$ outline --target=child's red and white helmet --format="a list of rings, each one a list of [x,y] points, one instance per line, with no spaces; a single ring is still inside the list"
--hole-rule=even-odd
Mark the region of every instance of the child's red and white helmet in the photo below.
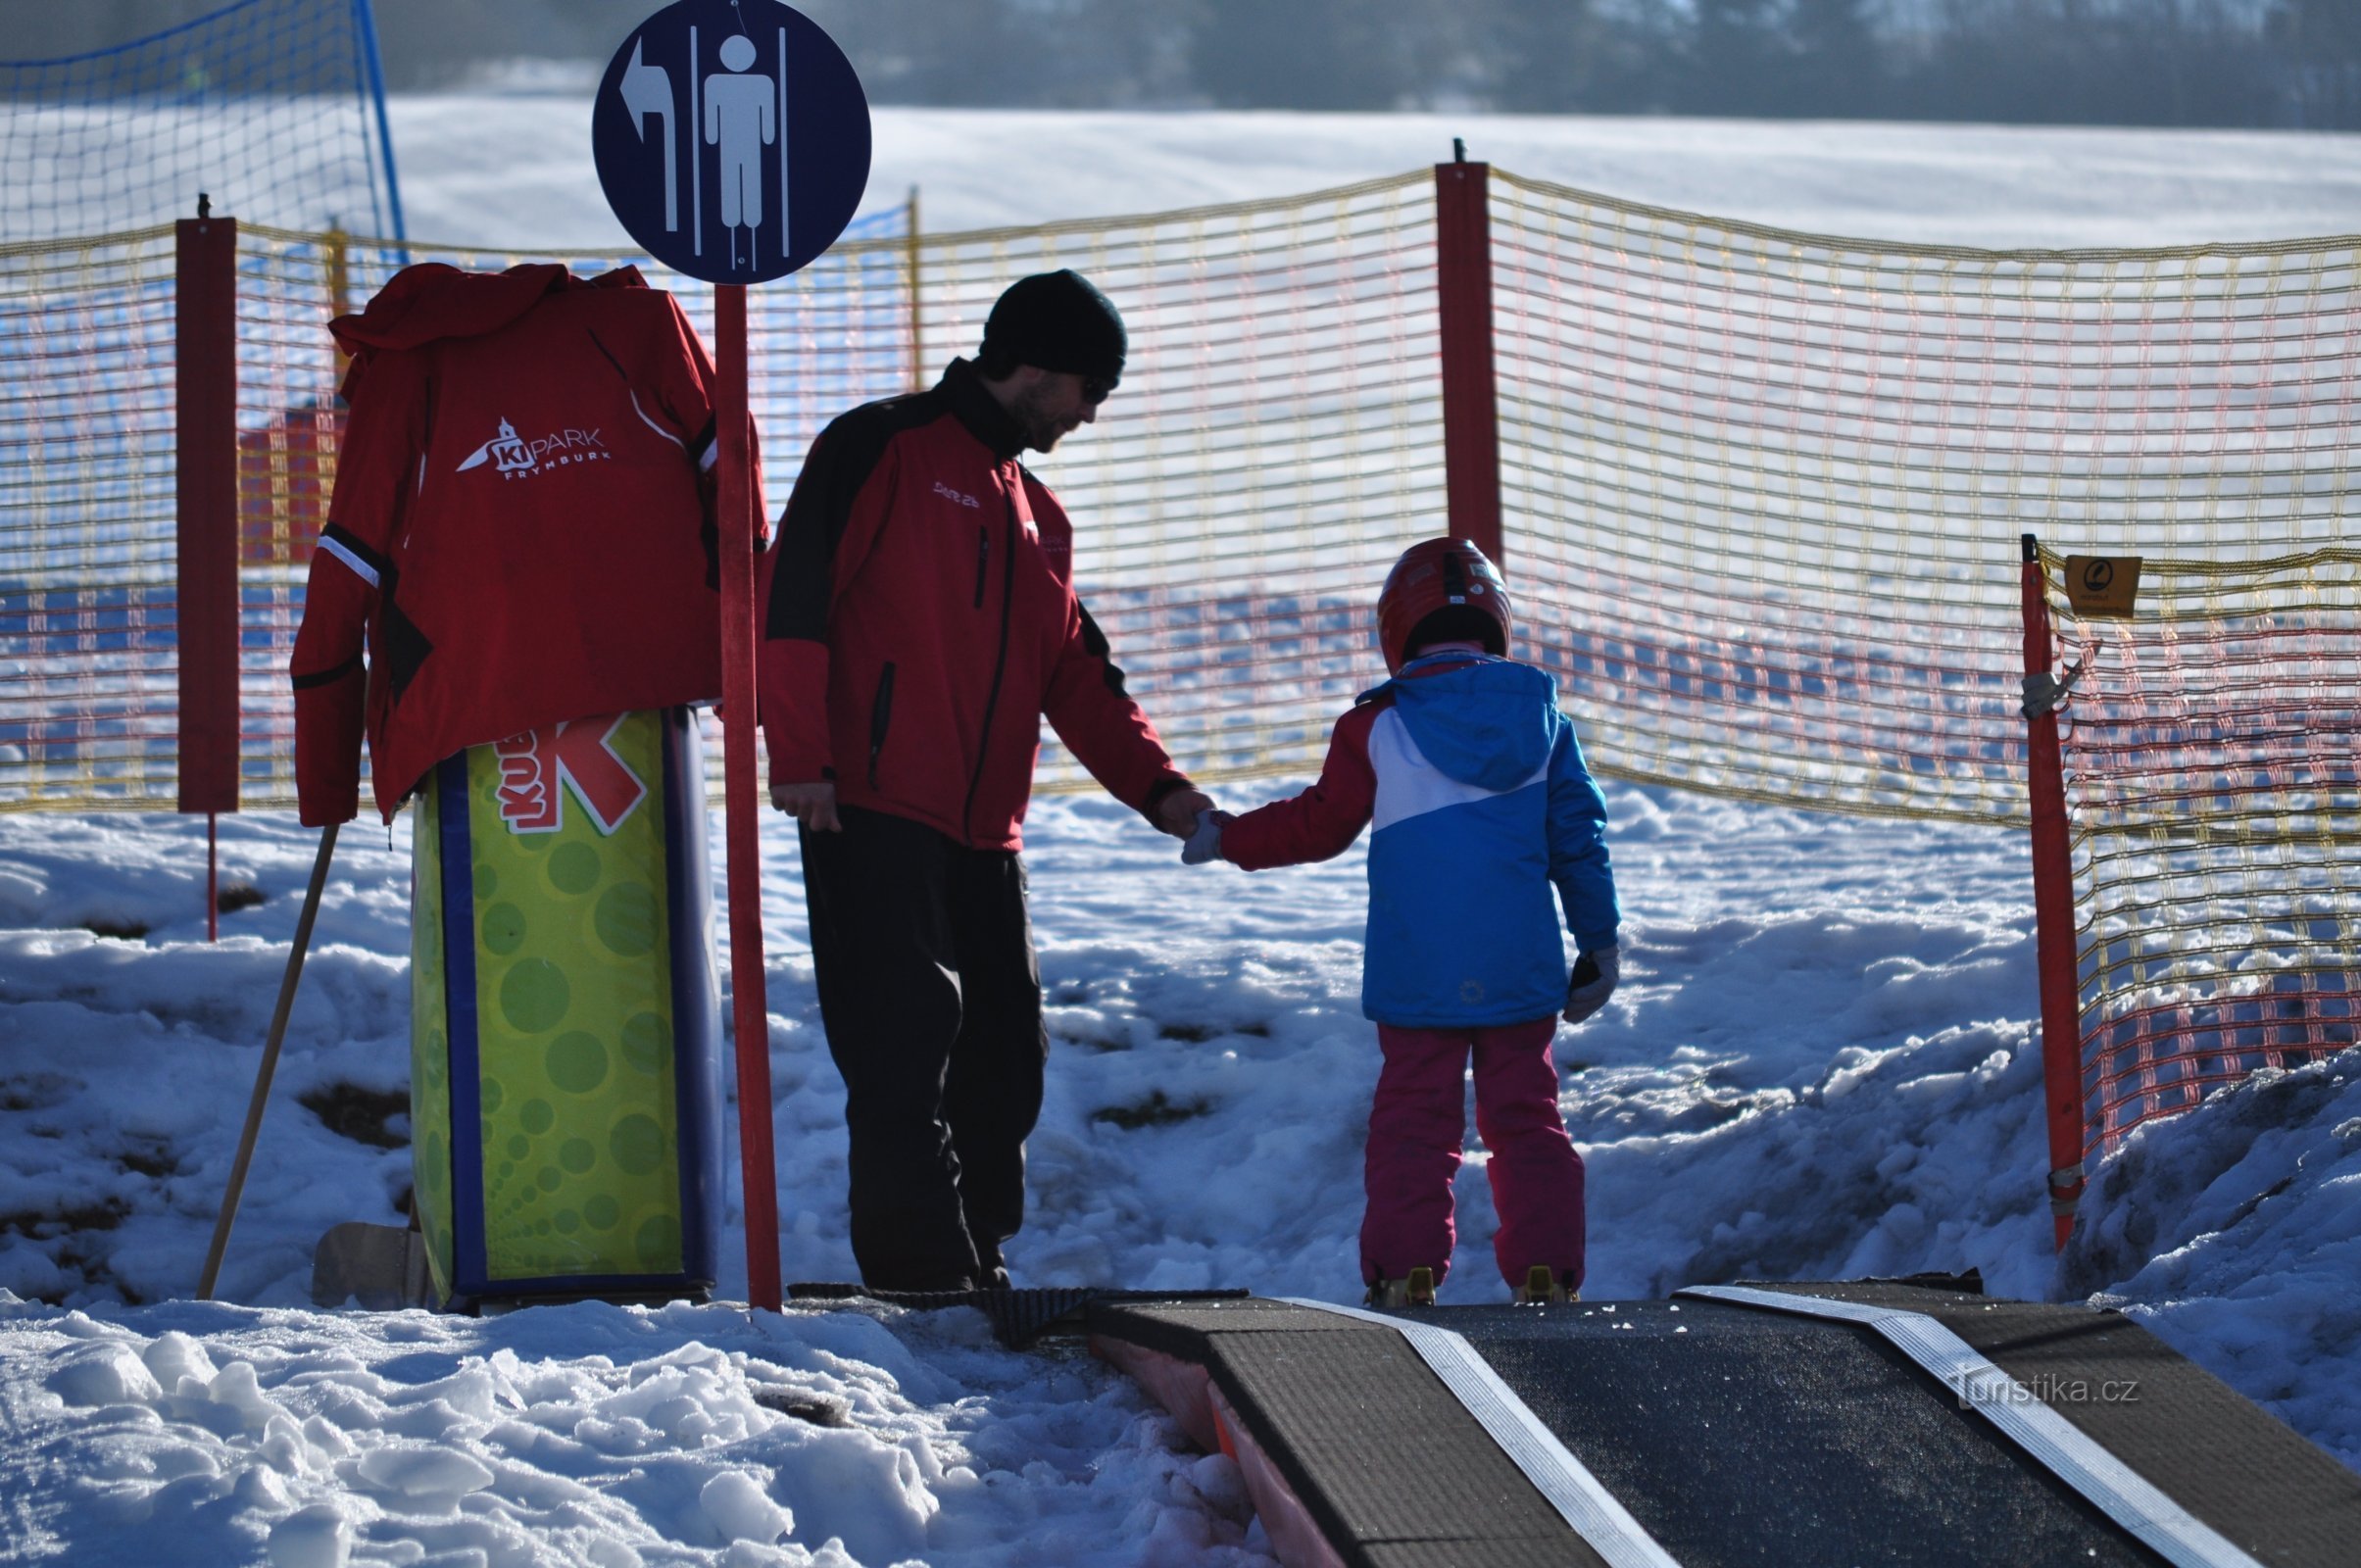
[[[1436,537],[1414,545],[1398,560],[1386,581],[1377,607],[1381,647],[1390,673],[1398,672],[1408,660],[1414,636],[1430,617],[1444,617],[1415,640],[1419,643],[1457,640],[1479,641],[1494,654],[1505,656],[1513,625],[1510,598],[1500,572],[1471,540]]]

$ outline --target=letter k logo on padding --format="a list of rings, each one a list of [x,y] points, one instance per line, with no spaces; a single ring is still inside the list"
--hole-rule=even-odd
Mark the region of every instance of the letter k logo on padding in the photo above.
[[[647,786],[611,747],[610,740],[625,721],[622,714],[562,722],[497,744],[502,770],[501,813],[513,833],[558,832],[564,825],[564,799],[566,785],[604,835],[613,835],[647,796]]]

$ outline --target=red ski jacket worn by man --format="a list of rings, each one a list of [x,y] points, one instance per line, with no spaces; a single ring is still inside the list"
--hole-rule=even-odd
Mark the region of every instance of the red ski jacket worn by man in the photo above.
[[[463,749],[577,717],[713,700],[720,691],[712,469],[714,459],[710,358],[677,304],[627,268],[585,281],[551,264],[485,275],[432,264],[404,269],[361,313],[330,327],[354,360],[343,390],[351,408],[326,525],[311,569],[305,613],[290,662],[296,704],[298,796],[303,823],[321,826],[356,814],[360,745],[367,729],[377,808],[386,818],[435,762]]]
[[[1050,490],[1016,462],[1024,434],[965,360],[956,360],[935,389],[861,407],[831,423],[816,440],[782,519],[762,656],[762,706],[773,785],[834,780],[838,803],[911,818],[973,850],[1019,850],[1043,715],[1109,794],[1148,816],[1167,794],[1187,787],[1110,660],[1107,643],[1070,587],[1072,525]]]

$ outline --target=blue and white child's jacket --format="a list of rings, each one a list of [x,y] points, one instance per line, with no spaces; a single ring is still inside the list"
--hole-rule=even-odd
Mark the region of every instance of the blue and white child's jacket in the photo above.
[[[1604,837],[1604,800],[1588,772],[1572,726],[1556,709],[1554,681],[1544,671],[1505,659],[1445,651],[1413,661],[1337,722],[1320,781],[1301,795],[1242,814],[1222,831],[1223,858],[1249,870],[1331,858],[1373,823],[1368,861],[1370,892],[1362,997],[1363,1012],[1383,1024],[1416,1028],[1479,1027],[1532,1020],[1560,1010],[1569,973],[1551,891],[1582,952],[1614,945],[1620,915]]]

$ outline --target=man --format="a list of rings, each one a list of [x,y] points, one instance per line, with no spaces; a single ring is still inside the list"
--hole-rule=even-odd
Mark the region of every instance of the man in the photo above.
[[[1024,1142],[1038,1117],[1048,1047],[1019,850],[1042,715],[1105,788],[1165,832],[1185,838],[1210,804],[1173,765],[1070,585],[1071,526],[1053,494],[1016,461],[1025,448],[1046,452],[1095,416],[1122,372],[1127,339],[1112,304],[1070,270],[1019,279],[994,305],[976,360],[955,360],[933,390],[867,405],[837,418],[816,439],[782,518],[762,656],[762,696],[774,804],[799,819],[822,1023],[848,1092],[853,1250],[871,1288],[918,1292],[1007,1285],[1001,1248],[1022,1224]]]

